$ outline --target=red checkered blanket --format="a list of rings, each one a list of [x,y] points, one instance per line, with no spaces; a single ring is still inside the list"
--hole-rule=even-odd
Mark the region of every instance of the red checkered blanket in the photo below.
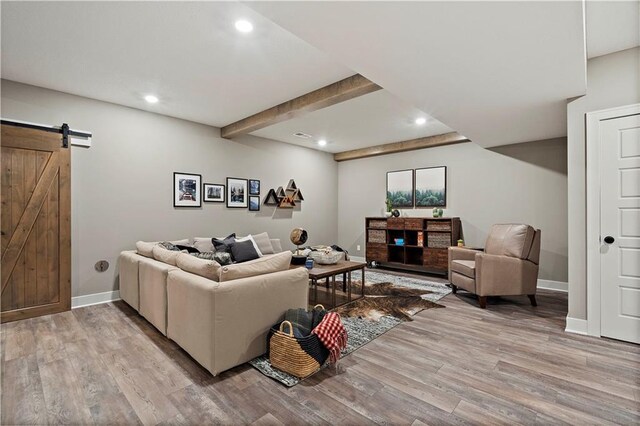
[[[312,333],[316,334],[325,347],[330,351],[330,363],[335,364],[339,359],[341,351],[346,348],[348,337],[347,332],[342,323],[339,315],[332,312],[330,312],[325,315],[323,319],[312,331]]]

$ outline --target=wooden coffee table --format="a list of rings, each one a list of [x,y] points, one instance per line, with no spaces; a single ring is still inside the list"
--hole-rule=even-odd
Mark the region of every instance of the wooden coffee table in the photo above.
[[[310,297],[310,305],[314,305],[318,303],[318,281],[322,280],[326,280],[326,287],[331,290],[331,309],[336,307],[364,297],[364,285],[361,286],[361,293],[359,297],[352,299],[351,286],[351,274],[353,271],[362,270],[362,281],[364,284],[366,263],[365,262],[343,261],[339,261],[338,263],[330,265],[325,265],[315,264],[313,268],[309,270],[309,277],[311,282],[313,293],[313,298]],[[336,299],[336,276],[342,274],[343,276],[343,291],[347,293],[347,301],[338,305]],[[305,267],[301,265],[293,265],[289,268]],[[330,309],[326,305],[325,308]]]

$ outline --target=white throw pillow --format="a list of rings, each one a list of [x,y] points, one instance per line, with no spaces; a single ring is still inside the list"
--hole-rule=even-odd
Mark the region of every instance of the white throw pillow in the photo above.
[[[260,250],[256,242],[251,235],[248,235],[248,236],[240,238],[235,238],[235,242],[251,241],[257,253],[260,257],[263,257],[264,255]]]
[[[250,235],[253,239],[259,248],[260,252],[264,255],[270,254],[274,254],[275,252],[270,239],[268,233],[264,232],[262,233],[253,235],[253,234]]]

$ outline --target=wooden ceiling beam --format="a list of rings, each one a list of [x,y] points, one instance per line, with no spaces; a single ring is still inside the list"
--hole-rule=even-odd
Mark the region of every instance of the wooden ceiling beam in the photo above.
[[[449,133],[426,137],[391,143],[342,152],[334,154],[334,161],[344,161],[402,152],[459,143],[470,142],[469,139],[455,132]]]
[[[226,138],[232,138],[239,135],[244,134],[293,118],[302,114],[310,112],[343,102],[381,89],[381,87],[359,74],[347,78],[308,93],[230,124],[221,128],[221,137]]]

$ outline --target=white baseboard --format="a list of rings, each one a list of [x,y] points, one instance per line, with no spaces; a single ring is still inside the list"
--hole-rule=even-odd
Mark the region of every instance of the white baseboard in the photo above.
[[[104,303],[113,301],[120,300],[119,290],[115,290],[117,291],[112,291],[81,296],[73,297],[72,300],[72,309],[82,307]]]
[[[565,331],[567,332],[584,335],[588,335],[588,324],[587,320],[573,318],[566,316],[566,324]]]
[[[568,292],[568,283],[566,282],[547,280],[538,279],[537,284],[537,288],[540,289],[550,290],[564,292]]]

